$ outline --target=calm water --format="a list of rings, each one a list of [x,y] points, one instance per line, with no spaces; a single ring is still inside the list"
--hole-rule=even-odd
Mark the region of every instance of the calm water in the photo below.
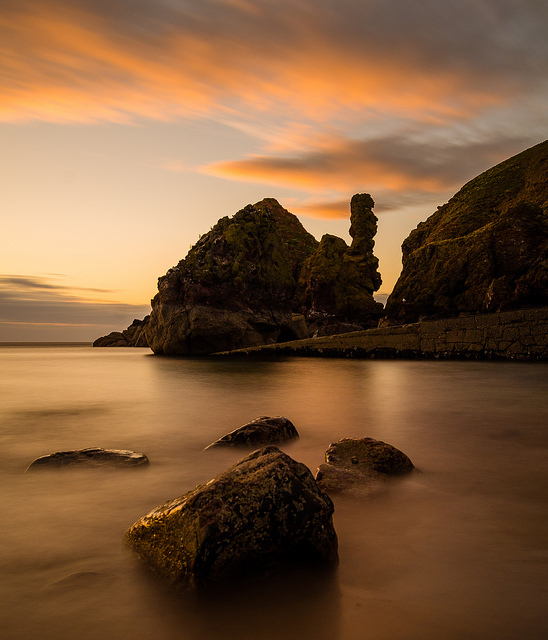
[[[161,359],[144,349],[102,349],[59,347],[0,347],[0,474],[2,509],[0,533],[0,636],[6,640],[31,639],[278,640],[539,639],[548,637],[548,365],[517,363],[369,361],[302,359],[252,361]],[[283,449],[315,471],[328,445],[344,436],[372,436],[401,448],[422,471],[370,499],[335,498],[335,524],[339,537],[340,565],[334,576],[284,576],[262,586],[203,601],[170,593],[141,567],[122,543],[125,530],[148,510],[208,480],[244,455],[243,451],[203,450],[211,441],[259,415],[285,415],[297,426],[302,438]],[[90,446],[133,449],[148,454],[152,464],[147,470],[73,470],[24,474],[25,467],[36,457],[53,451]]]

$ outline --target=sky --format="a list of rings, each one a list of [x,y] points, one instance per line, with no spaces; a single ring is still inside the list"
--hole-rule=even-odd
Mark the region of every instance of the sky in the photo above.
[[[371,193],[379,223],[375,249],[383,279],[379,299],[390,293],[401,269],[401,243],[409,233],[478,173],[548,137],[548,2],[539,0],[0,0],[0,341],[90,341],[147,315],[157,282],[217,220],[265,197],[274,197],[318,237],[329,232],[349,240],[349,201],[354,193]]]

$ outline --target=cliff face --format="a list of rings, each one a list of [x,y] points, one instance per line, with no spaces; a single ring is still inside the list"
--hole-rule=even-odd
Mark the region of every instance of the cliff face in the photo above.
[[[454,316],[463,312],[474,313],[495,311],[548,304],[548,140],[519,154],[485,172],[468,183],[446,204],[413,231],[402,245],[403,270],[387,303],[386,313],[391,319],[398,322],[412,322],[423,316]]]
[[[197,242],[184,259],[158,281],[158,293],[153,300],[150,320],[145,331],[149,346],[156,354],[195,355],[307,337],[305,318],[311,323],[321,317],[322,323],[377,321],[383,307],[374,302],[371,293],[381,284],[376,268],[377,262],[372,253],[372,237],[376,231],[376,219],[371,211],[372,201],[370,196],[364,209],[361,195],[352,211],[352,231],[354,239],[350,249],[343,240],[326,237],[319,243],[306,231],[297,218],[271,199],[247,206],[231,218],[223,218]]]

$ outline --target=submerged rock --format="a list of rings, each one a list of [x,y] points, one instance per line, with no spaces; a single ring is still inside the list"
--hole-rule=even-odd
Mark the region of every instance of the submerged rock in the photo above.
[[[456,316],[462,313],[494,312],[548,304],[548,140],[495,166],[469,182],[434,214],[412,231],[403,244],[403,270],[387,302],[387,315],[394,322],[414,322],[422,316]]]
[[[72,450],[53,453],[38,458],[31,463],[27,469],[27,471],[51,468],[74,466],[98,467],[96,466],[135,467],[148,465],[149,461],[146,455],[127,450],[117,450],[98,448],[86,448],[84,449]]]
[[[407,455],[391,445],[371,438],[344,438],[339,441],[330,445],[326,452],[325,457],[326,462],[317,469],[316,480],[321,488],[325,491],[342,491],[355,489],[365,491],[374,489],[385,482],[387,478],[407,474],[415,468],[413,464]]]
[[[255,451],[207,483],[155,509],[135,523],[126,534],[127,541],[137,554],[157,573],[175,587],[199,589],[224,585],[282,566],[286,563],[307,562],[331,565],[337,561],[337,538],[332,521],[333,505],[329,497],[319,489],[309,469],[272,446]]]
[[[283,416],[271,417],[261,416],[236,429],[209,445],[206,449],[221,446],[253,446],[266,445],[288,441],[300,437],[293,423]]]

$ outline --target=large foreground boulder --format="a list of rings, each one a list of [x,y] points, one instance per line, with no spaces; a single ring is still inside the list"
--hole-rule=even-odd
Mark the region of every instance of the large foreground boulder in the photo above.
[[[387,315],[394,322],[414,322],[422,316],[456,316],[462,313],[493,312],[548,304],[548,140],[499,164],[472,180],[434,214],[416,228],[403,243],[403,270],[387,302]]]
[[[414,469],[414,465],[406,454],[389,444],[370,438],[344,438],[336,443],[332,443],[325,453],[325,463],[318,468],[316,479],[320,487],[325,491],[331,492],[346,491],[370,492],[382,486],[388,478],[407,474]]]
[[[261,416],[238,428],[229,433],[212,443],[206,449],[217,447],[254,446],[266,445],[290,441],[299,437],[297,430],[291,421],[282,416],[271,417]]]
[[[121,450],[105,449],[97,447],[57,452],[39,457],[30,464],[26,471],[33,470],[74,466],[96,467],[101,466],[111,466],[119,468],[139,467],[148,465],[149,461],[146,455],[127,450]]]
[[[151,511],[131,527],[126,535],[129,544],[158,574],[174,586],[199,589],[219,586],[275,568],[287,562],[307,562],[331,564],[337,562],[337,537],[332,523],[333,505],[329,497],[320,490],[308,468],[292,459],[272,445],[255,451],[206,484]]]

